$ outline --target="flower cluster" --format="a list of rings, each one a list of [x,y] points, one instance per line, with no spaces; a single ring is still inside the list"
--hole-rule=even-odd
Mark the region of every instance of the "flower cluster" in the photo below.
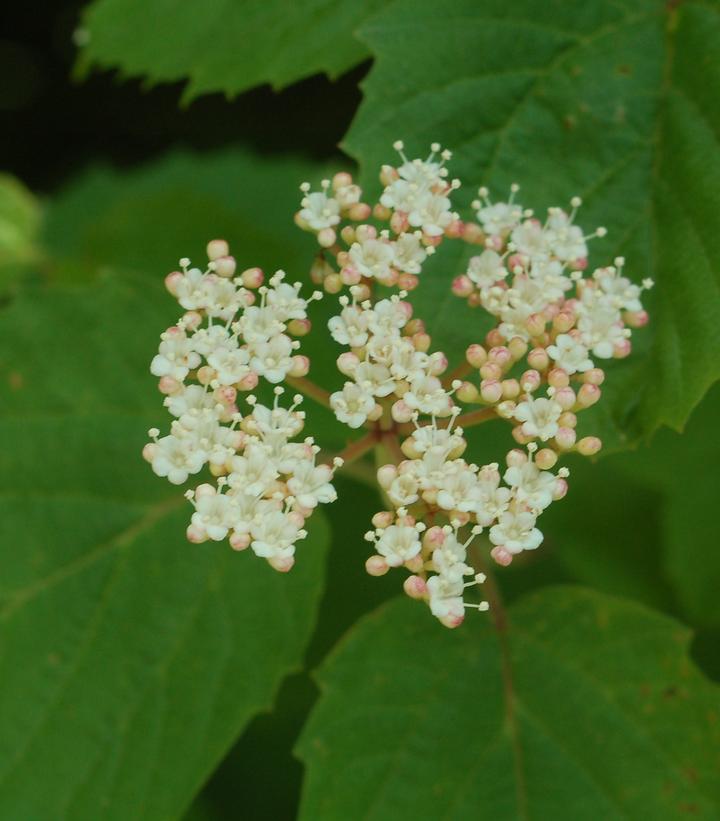
[[[347,172],[336,174],[332,181],[323,180],[320,191],[311,192],[308,182],[300,186],[305,194],[295,221],[303,228],[316,233],[319,244],[335,257],[337,270],[328,261],[326,255],[321,256],[313,269],[313,279],[330,293],[337,293],[345,286],[363,285],[360,298],[367,296],[373,283],[410,290],[416,287],[423,263],[460,218],[452,209],[449,194],[460,185],[458,180],[448,181],[445,163],[452,155],[434,143],[426,160],[408,160],[403,151],[402,141],[394,145],[403,162],[398,166],[383,166],[380,177],[385,187],[378,203],[373,207],[361,201],[362,191]],[[388,227],[379,228],[364,221],[371,217]]]
[[[295,353],[300,344],[289,335],[304,335],[311,327],[306,313],[309,302],[319,297],[317,293],[306,299],[300,295],[300,284],[289,285],[279,270],[264,287],[262,271],[254,267],[235,277],[235,263],[224,241],[217,240],[208,244],[209,265],[206,271],[189,267],[189,260],[181,260],[181,271],[169,274],[165,284],[186,312],[178,322],[162,334],[160,347],[151,364],[151,372],[158,377],[164,403],[173,418],[169,434],[161,437],[158,429],[150,429],[151,440],[142,452],[156,474],[180,485],[207,466],[217,484],[204,483],[186,494],[195,507],[188,533],[189,541],[222,540],[229,536],[230,545],[238,550],[250,547],[278,570],[291,569],[296,541],[305,537],[304,522],[318,504],[335,501],[335,492],[330,481],[340,459],[332,466],[314,463],[319,450],[310,437],[301,442],[288,441],[302,432],[304,413],[296,409],[303,397],[297,396],[289,410],[277,405],[284,389],[277,385],[272,409],[260,404],[252,393],[245,399],[252,411],[244,417],[237,408],[238,393],[254,390],[261,378],[276,385],[290,375],[298,377],[308,373],[309,359]]]
[[[379,200],[371,205],[349,173],[338,173],[314,191],[304,182],[296,224],[316,235],[320,249],[309,276],[328,293],[339,294],[339,312],[327,323],[331,338],[347,348],[336,360],[345,385],[332,394],[306,379],[310,361],[298,352],[299,338],[309,332],[308,303],[321,296],[319,290],[307,298],[278,271],[264,286],[262,272],[254,267],[235,277],[235,263],[222,240],[210,242],[208,270],[191,269],[187,260],[165,282],[186,312],[165,334],[151,366],[173,421],[167,437],[152,429],[144,454],[155,472],[178,485],[207,466],[216,484],[204,483],[186,494],[195,509],[187,535],[192,542],[228,539],[235,550],[250,548],[278,570],[290,569],[308,517],[318,505],[334,501],[333,472],[345,461],[375,450],[380,463],[376,477],[384,502],[365,538],[374,548],[365,568],[376,577],[401,566],[407,570],[403,588],[410,597],[425,601],[433,615],[448,628],[461,624],[468,609],[488,610],[475,591],[485,580],[485,553],[502,567],[543,542],[538,520],[546,508],[567,494],[569,471],[557,463],[568,452],[592,457],[603,445],[595,435],[578,436],[578,416],[599,401],[605,374],[597,362],[629,355],[631,333],[649,321],[640,298],[653,282],[633,283],[624,273],[624,259],[616,258],[612,266],[588,269],[588,240],[606,234],[602,227],[587,235],[575,222],[580,199],[572,198],[569,209],[551,207],[542,221],[516,201],[519,188],[513,184],[507,201],[493,202],[483,187],[473,205],[475,220],[462,221],[451,201],[459,182],[448,178],[449,153],[435,143],[426,159],[408,159],[398,141],[399,165],[381,167]],[[432,340],[407,295],[420,284],[425,264],[443,241],[457,238],[478,249],[464,272],[451,281],[451,291],[495,319],[493,328],[466,348],[465,358],[450,371],[446,354],[431,350]],[[288,409],[278,405],[285,380],[327,405],[349,429],[367,428],[339,456],[318,464],[318,448],[311,437],[297,442],[304,420],[297,395]],[[507,425],[509,445],[503,463],[466,460],[468,427],[492,420]],[[248,394],[249,414],[238,411],[238,392],[253,392],[261,379],[276,386],[272,408]]]

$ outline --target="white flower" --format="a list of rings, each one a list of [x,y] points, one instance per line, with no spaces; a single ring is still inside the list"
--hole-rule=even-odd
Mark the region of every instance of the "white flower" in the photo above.
[[[206,357],[210,354],[221,349],[230,350],[237,348],[238,344],[237,338],[231,335],[229,330],[224,326],[219,324],[215,324],[208,327],[200,328],[192,335],[191,340],[192,347],[194,351]]]
[[[509,467],[503,477],[504,481],[513,488],[516,499],[525,504],[533,511],[540,511],[546,508],[551,504],[556,481],[556,477],[548,471],[542,471],[530,460],[521,465]]]
[[[274,287],[268,289],[265,294],[267,307],[273,312],[276,319],[282,323],[290,319],[306,319],[308,300],[299,296],[300,284],[291,285],[282,281],[284,273],[279,271],[270,282]]]
[[[444,476],[437,495],[437,502],[440,507],[447,511],[456,510],[466,512],[470,511],[477,505],[478,497],[478,487],[476,475],[463,462],[461,468]]]
[[[282,382],[292,367],[292,356],[293,348],[291,340],[286,336],[281,334],[272,338],[267,342],[261,342],[253,345],[253,354],[250,364],[253,370],[272,384]]]
[[[152,374],[159,377],[169,376],[179,381],[183,381],[191,369],[198,367],[201,360],[197,353],[193,349],[192,344],[183,331],[176,328],[162,334],[158,353],[152,360],[150,369]]]
[[[285,328],[284,323],[279,319],[276,311],[271,306],[251,306],[246,308],[237,326],[246,341],[251,344],[267,341],[282,333]]]
[[[362,426],[375,406],[374,397],[363,388],[357,384],[346,382],[342,390],[334,393],[330,396],[330,404],[338,420],[353,428],[358,428]]]
[[[388,496],[396,507],[402,507],[411,505],[418,500],[418,483],[415,477],[410,473],[401,473],[391,484],[387,490]]]
[[[163,404],[174,417],[180,417],[192,411],[213,410],[217,404],[211,392],[199,385],[183,385],[180,391],[170,396],[166,397]]]
[[[266,450],[257,444],[249,444],[241,455],[234,456],[230,462],[230,472],[228,476],[228,483],[231,489],[253,496],[263,495],[270,484],[274,482],[278,475],[276,467],[268,457]]]
[[[550,208],[545,231],[547,242],[552,254],[562,261],[569,262],[587,257],[587,248],[582,230],[577,226],[573,225],[571,217],[560,208]]]
[[[447,415],[452,407],[452,401],[439,379],[433,376],[423,376],[412,380],[410,389],[403,397],[406,404],[411,408],[427,414],[438,416]]]
[[[340,220],[340,205],[334,198],[328,197],[325,190],[306,194],[301,201],[302,208],[299,213],[301,219],[314,231],[319,231],[325,228],[332,227],[338,224]]]
[[[496,464],[484,466],[479,472],[477,477],[478,485],[478,501],[474,512],[479,525],[488,526],[503,513],[507,510],[511,496],[511,492],[508,488],[499,486],[500,480],[500,475]]]
[[[463,595],[464,589],[463,582],[444,575],[437,575],[427,579],[427,588],[429,595],[429,604],[432,614],[437,618],[458,623],[464,619],[464,608]]]
[[[368,326],[371,332],[376,335],[387,335],[398,336],[397,332],[406,325],[408,317],[406,310],[406,306],[400,301],[396,299],[383,299],[376,303],[368,314]]]
[[[385,365],[365,361],[360,363],[355,369],[353,376],[357,384],[360,385],[365,392],[377,397],[385,397],[394,391],[395,387],[395,383],[392,378],[390,371]]]
[[[394,254],[392,244],[386,240],[370,238],[361,243],[357,242],[353,243],[349,251],[349,258],[352,265],[360,274],[368,278],[375,278],[381,280],[387,279],[390,275],[390,271],[393,263]]]
[[[368,342],[368,323],[370,316],[370,312],[361,310],[354,306],[347,306],[341,312],[339,316],[332,317],[328,322],[328,327],[334,340],[340,344],[352,347],[362,347]]]
[[[509,553],[516,554],[524,550],[536,549],[541,543],[543,539],[542,533],[535,527],[536,517],[533,513],[525,511],[517,512],[508,511],[500,515],[498,524],[490,528],[489,537],[493,544],[504,547]]]
[[[477,212],[477,218],[485,233],[491,235],[499,235],[511,231],[518,223],[522,216],[522,206],[514,203],[497,202],[480,208]]]
[[[231,500],[223,494],[216,493],[211,495],[204,495],[195,500],[195,512],[191,518],[191,522],[194,527],[213,541],[221,541],[227,536],[232,519],[232,509]]]
[[[511,242],[515,250],[530,257],[539,257],[546,256],[549,252],[548,239],[541,224],[536,220],[526,220],[512,231],[511,238]]]
[[[380,199],[381,204],[388,208],[392,208],[405,213],[409,212],[412,208],[418,193],[418,186],[403,179],[397,179],[386,187]]]
[[[583,372],[593,367],[593,362],[588,356],[588,349],[570,334],[559,334],[556,339],[554,344],[547,347],[547,353],[555,361],[556,365],[571,375],[577,372]]]
[[[502,258],[494,251],[487,249],[482,254],[472,257],[470,260],[467,275],[480,289],[485,289],[490,287],[507,276],[507,271],[503,265]]]
[[[209,365],[216,370],[216,378],[221,385],[232,385],[238,382],[246,376],[250,371],[248,365],[249,359],[249,355],[246,349],[242,348],[238,348],[231,350],[224,348],[220,348],[208,356],[207,360]]]
[[[196,310],[205,308],[206,292],[203,287],[205,276],[199,268],[192,268],[184,273],[182,279],[179,280],[174,287],[174,293],[180,305],[187,310]]]
[[[394,265],[398,270],[412,274],[419,274],[423,263],[427,257],[427,252],[422,244],[418,235],[411,233],[402,233],[398,238],[393,245],[394,257]]]
[[[295,411],[294,407],[285,408],[275,405],[272,409],[256,403],[251,414],[262,439],[273,439],[278,436],[288,438],[298,434],[303,428],[303,418],[300,412]]]
[[[514,418],[523,423],[522,431],[526,436],[539,438],[543,441],[547,441],[556,435],[559,429],[558,420],[563,411],[559,403],[551,398],[529,398],[517,405],[514,412]]]
[[[389,566],[400,566],[420,553],[421,544],[418,532],[415,527],[404,525],[391,525],[383,531],[375,546],[379,554],[383,556]]]
[[[453,220],[457,218],[457,214],[451,211],[451,202],[449,198],[441,194],[435,194],[431,192],[427,192],[414,199],[411,209],[408,214],[408,222],[414,227],[421,228],[424,233],[431,237],[441,236]]]
[[[203,284],[203,290],[205,294],[204,307],[208,316],[220,318],[226,321],[231,319],[241,307],[245,307],[247,292],[243,289],[238,289],[233,281],[210,273],[205,278]]]
[[[312,462],[304,461],[295,465],[292,477],[287,481],[288,489],[295,497],[298,503],[304,508],[313,509],[320,503],[324,504],[334,502],[337,497],[335,489],[330,482],[334,471],[326,464],[315,466]]]
[[[306,536],[306,532],[299,527],[295,519],[282,512],[276,510],[258,518],[252,525],[250,532],[252,537],[251,548],[257,556],[267,558],[289,558],[294,554],[296,542]]]
[[[628,311],[637,312],[643,309],[640,296],[643,289],[625,277],[619,276],[615,270],[606,268],[595,271],[593,275],[603,292],[610,297],[617,308]]]
[[[600,301],[596,301],[579,319],[577,325],[582,343],[588,347],[596,357],[605,359],[613,357],[614,347],[626,339],[626,333],[617,310]]]
[[[160,477],[167,477],[170,482],[177,485],[184,483],[187,479],[189,474],[196,474],[201,470],[205,462],[205,455],[196,448],[191,440],[178,438],[174,435],[169,435],[158,440],[155,444],[151,464],[153,472]]]

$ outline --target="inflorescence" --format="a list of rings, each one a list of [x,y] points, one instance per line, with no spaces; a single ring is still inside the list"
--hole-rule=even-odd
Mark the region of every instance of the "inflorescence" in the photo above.
[[[228,539],[235,550],[249,548],[281,572],[292,568],[296,543],[306,536],[305,523],[317,506],[336,500],[332,477],[346,458],[356,458],[373,449],[388,460],[376,472],[385,507],[376,513],[365,539],[373,546],[366,570],[376,576],[404,566],[406,595],[427,602],[433,615],[449,628],[461,624],[467,609],[489,609],[472,591],[483,582],[483,542],[496,563],[507,566],[521,552],[536,549],[544,540],[537,519],[551,503],[566,496],[569,471],[556,463],[570,451],[591,457],[602,448],[596,435],[577,436],[578,414],[600,401],[605,374],[597,362],[629,356],[631,332],[649,321],[640,298],[653,282],[632,283],[624,274],[624,259],[589,272],[587,241],[605,234],[603,227],[588,235],[574,222],[581,200],[573,197],[569,209],[549,208],[543,220],[515,201],[519,188],[514,184],[506,201],[492,202],[485,187],[472,204],[476,219],[464,222],[452,207],[451,196],[461,183],[447,178],[450,153],[434,143],[427,159],[408,160],[399,141],[400,165],[381,167],[382,195],[374,206],[363,201],[363,192],[348,173],[338,173],[315,191],[305,182],[296,224],[315,234],[321,250],[310,271],[313,282],[328,294],[339,294],[339,312],[328,323],[331,338],[344,349],[336,363],[346,382],[326,400],[338,420],[352,429],[368,429],[340,455],[318,461],[320,450],[311,437],[295,442],[305,423],[299,394],[288,408],[279,403],[286,381],[321,401],[326,393],[306,380],[311,362],[298,352],[301,338],[312,330],[307,307],[323,293],[302,297],[300,283],[288,284],[280,270],[265,285],[262,270],[253,267],[239,275],[223,239],[208,243],[209,267],[203,272],[184,258],[165,282],[186,313],[165,333],[151,366],[173,420],[167,437],[153,429],[143,454],[156,474],[180,485],[207,466],[215,480],[185,493],[194,508],[187,536],[193,542]],[[433,348],[422,318],[415,318],[408,294],[418,286],[424,263],[446,239],[459,239],[479,250],[449,286],[454,294],[494,317],[494,327],[466,351],[465,361],[449,372],[447,356]],[[493,418],[509,423],[515,443],[500,464],[467,462],[465,429]],[[266,407],[252,393],[263,380],[275,386],[272,407]]]

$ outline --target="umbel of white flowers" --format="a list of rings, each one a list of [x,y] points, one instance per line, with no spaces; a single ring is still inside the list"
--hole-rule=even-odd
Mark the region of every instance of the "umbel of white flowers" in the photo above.
[[[623,274],[624,260],[590,271],[587,241],[606,234],[602,227],[587,235],[575,222],[580,198],[572,198],[569,210],[552,206],[542,220],[516,201],[516,184],[506,201],[492,202],[485,187],[472,204],[476,219],[463,221],[450,200],[460,181],[447,179],[450,154],[435,143],[428,158],[408,160],[399,141],[400,164],[381,168],[382,193],[375,205],[363,202],[363,192],[349,174],[341,171],[314,191],[304,182],[296,224],[317,236],[320,251],[309,272],[314,283],[328,294],[338,294],[339,312],[328,323],[329,336],[342,348],[336,366],[347,381],[333,394],[309,380],[310,360],[299,352],[301,339],[313,330],[307,311],[322,291],[303,296],[303,287],[278,270],[266,283],[262,270],[253,267],[240,273],[224,239],[210,241],[205,271],[182,259],[165,283],[185,313],[164,333],[151,366],[172,421],[167,436],[153,428],[143,454],[156,474],[179,486],[204,471],[206,480],[185,494],[194,508],[187,534],[192,543],[228,540],[234,550],[249,549],[279,571],[290,570],[314,509],[337,499],[332,480],[337,468],[375,448],[390,460],[376,471],[384,504],[364,537],[374,549],[365,566],[376,577],[400,566],[408,572],[403,586],[407,596],[424,601],[443,625],[457,627],[468,609],[485,610],[488,602],[472,599],[483,580],[483,550],[500,565],[508,565],[517,554],[540,547],[539,515],[567,492],[568,469],[555,466],[570,451],[592,457],[602,446],[596,435],[577,436],[579,414],[599,401],[605,374],[596,362],[630,355],[632,330],[648,323],[640,296],[653,282],[634,283]],[[424,264],[445,240],[460,240],[478,249],[464,270],[447,284],[454,294],[495,318],[492,329],[467,349],[464,360],[451,369],[444,353],[434,350],[422,317],[414,317],[408,294],[420,285]],[[299,438],[305,422],[301,393],[328,406],[349,429],[366,431],[338,455],[324,455],[312,437]],[[467,462],[465,429],[493,418],[508,424],[515,442],[501,464]],[[272,386],[273,401],[264,403],[255,396],[265,382]],[[300,392],[285,407],[283,382]]]

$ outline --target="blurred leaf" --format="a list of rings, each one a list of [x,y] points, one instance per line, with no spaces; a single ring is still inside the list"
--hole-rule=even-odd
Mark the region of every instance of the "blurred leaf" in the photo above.
[[[223,0],[206,0],[200,5],[169,0],[95,0],[85,14],[81,37],[87,39],[81,58],[81,65],[97,64],[104,68],[117,68],[129,76],[146,76],[153,82],[188,81],[184,97],[186,101],[207,92],[224,92],[228,97],[266,82],[279,89],[305,77],[321,72],[335,78],[367,57],[367,50],[354,36],[355,28],[384,4],[377,0],[356,3],[351,0],[312,0],[298,4],[272,0],[250,0],[228,3]]]
[[[15,178],[6,174],[0,174],[0,294],[6,291],[30,265],[38,260],[37,236],[40,223],[40,207],[34,196]]]
[[[631,603],[579,588],[557,587],[534,594],[511,608],[507,630],[497,636],[486,617],[476,615],[453,634],[438,626],[415,602],[392,602],[358,624],[319,671],[322,694],[298,745],[308,770],[300,818],[315,821],[327,819],[478,819],[627,819],[717,818],[720,804],[718,690],[699,674],[687,657],[688,631],[669,619]]]
[[[535,1],[426,3],[399,0],[360,30],[377,61],[363,85],[365,99],[344,144],[370,176],[387,158],[392,141],[401,136],[415,156],[437,139],[455,151],[450,170],[464,181],[459,200],[467,204],[481,182],[502,198],[513,180],[522,182],[522,204],[538,209],[567,202],[576,193],[587,202],[580,219],[585,226],[607,225],[609,237],[592,242],[591,262],[601,266],[623,252],[636,279],[651,275],[658,283],[650,301],[653,332],[639,332],[636,361],[613,368],[607,393],[612,411],[600,434],[618,444],[667,424],[679,429],[711,383],[720,377],[720,258],[712,251],[720,226],[717,192],[720,187],[720,110],[716,104],[720,88],[720,5],[715,1],[659,4],[650,0],[574,4],[556,0],[543,4],[541,18]],[[443,262],[445,248],[432,263],[447,274],[442,285],[426,276],[414,299],[436,339],[454,354],[483,335],[477,314],[451,295],[447,285],[459,261]]]
[[[91,287],[56,287],[28,291],[5,312],[0,328],[1,517],[0,644],[0,817],[22,819],[152,819],[177,817],[254,713],[270,707],[282,679],[300,666],[314,623],[321,590],[328,532],[321,515],[314,517],[293,574],[280,575],[252,556],[235,553],[224,544],[190,545],[183,536],[189,512],[181,491],[154,477],[139,455],[148,426],[162,420],[162,404],[146,365],[162,322],[167,321],[168,301],[156,279],[104,274]]]

